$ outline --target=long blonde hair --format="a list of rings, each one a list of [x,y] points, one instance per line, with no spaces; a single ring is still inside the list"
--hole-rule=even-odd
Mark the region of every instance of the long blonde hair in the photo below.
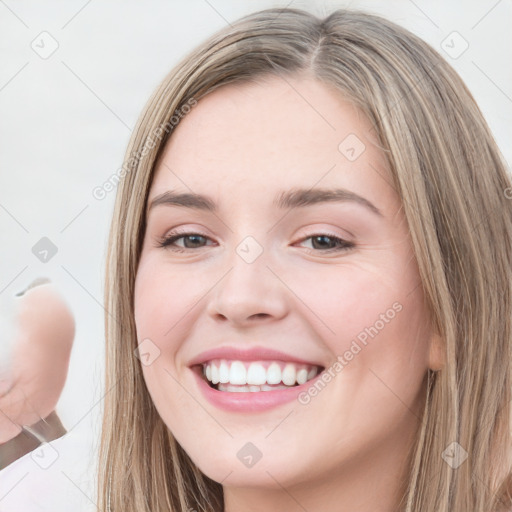
[[[288,76],[309,75],[337,89],[341,95],[354,103],[366,114],[390,163],[395,189],[402,199],[431,321],[444,343],[447,364],[438,372],[428,372],[424,413],[410,458],[408,487],[400,505],[403,512],[488,512],[511,508],[509,497],[511,462],[511,378],[512,246],[511,183],[503,159],[476,102],[456,72],[430,46],[406,30],[378,16],[341,9],[322,19],[298,9],[269,9],[249,15],[217,33],[183,59],[162,82],[148,102],[131,137],[116,198],[108,248],[105,289],[106,355],[106,389],[99,464],[98,487],[99,508],[102,512],[223,511],[222,485],[204,476],[173,437],[155,409],[144,382],[139,359],[133,355],[137,344],[133,307],[134,285],[145,229],[145,207],[157,160],[182,115],[206,94],[227,84],[241,83],[269,75]],[[446,449],[469,456],[457,469],[446,462]]]

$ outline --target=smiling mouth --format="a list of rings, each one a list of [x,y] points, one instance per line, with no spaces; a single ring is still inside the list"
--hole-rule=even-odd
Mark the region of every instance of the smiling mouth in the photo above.
[[[247,361],[220,359],[215,359],[196,366],[196,370],[212,389],[223,392],[251,392],[270,391],[297,387],[311,380],[325,369],[321,366],[281,361]]]

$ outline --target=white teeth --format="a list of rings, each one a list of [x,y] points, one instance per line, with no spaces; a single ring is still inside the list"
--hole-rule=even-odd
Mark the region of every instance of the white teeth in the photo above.
[[[246,369],[244,365],[241,361],[233,361],[230,368],[229,377],[229,383],[237,385],[243,385],[247,384],[247,373]],[[216,384],[215,383],[212,379],[212,383]],[[215,365],[212,366],[215,367]]]
[[[221,361],[219,368],[219,382],[222,383],[228,383],[230,379],[230,372],[229,367],[226,361]]]
[[[297,382],[300,386],[300,384],[304,384],[308,379],[308,373],[307,369],[302,368],[297,373],[296,379],[297,377]]]
[[[268,368],[267,371],[267,383],[270,384],[279,384],[281,381],[281,369],[279,364],[275,362],[272,362]]]
[[[212,365],[211,370],[211,380],[213,384],[217,384],[219,381],[219,369],[216,365]]]
[[[258,385],[266,384],[267,380],[266,371],[263,365],[256,363],[252,363],[249,367],[247,373],[247,384]]]
[[[235,392],[250,392],[249,386],[239,386],[227,384],[219,384],[218,389],[222,391]]]
[[[235,391],[240,392],[249,391],[253,392],[262,391],[269,391],[275,389],[288,388],[297,384],[303,384],[317,375],[319,368],[316,366],[292,363],[280,363],[276,361],[268,362],[264,361],[244,362],[236,360],[232,361],[226,360],[211,360],[203,366],[203,373],[208,381],[215,385],[222,391]]]
[[[287,364],[284,369],[282,373],[282,380],[285,385],[292,386],[295,384],[296,380],[296,371],[295,366],[291,364]]]
[[[221,384],[221,382],[218,386],[218,391],[239,392],[253,392],[266,391],[270,391],[278,389],[289,389],[289,386],[284,385],[276,386],[270,386],[265,384],[260,386],[250,385],[241,386],[226,384]]]

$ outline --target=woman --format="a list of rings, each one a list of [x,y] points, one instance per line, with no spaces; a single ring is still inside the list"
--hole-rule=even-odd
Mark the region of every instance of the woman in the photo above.
[[[511,211],[507,193],[512,185],[495,142],[473,98],[453,69],[423,41],[387,20],[359,12],[336,11],[323,20],[295,9],[273,9],[250,15],[211,37],[168,74],[143,111],[128,148],[111,227],[106,283],[107,387],[99,470],[99,509],[105,511],[365,510],[441,512],[512,510],[507,488],[510,473]]]

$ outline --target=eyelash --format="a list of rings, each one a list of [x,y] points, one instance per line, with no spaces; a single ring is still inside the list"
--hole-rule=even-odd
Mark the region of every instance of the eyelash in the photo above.
[[[173,243],[182,238],[185,238],[189,236],[196,236],[198,235],[204,238],[208,239],[210,238],[200,233],[192,232],[182,232],[184,233],[177,232],[171,233],[166,237],[159,237],[158,242],[158,247],[162,248],[166,248],[175,252],[179,252],[181,253],[196,250],[193,248],[183,248],[176,246],[172,246]],[[308,249],[308,252],[319,252],[323,253],[344,252],[354,248],[356,244],[345,240],[333,234],[327,233],[318,233],[309,236],[301,240],[302,242],[311,238],[320,237],[328,237],[342,247],[332,248],[324,250],[320,249]]]

